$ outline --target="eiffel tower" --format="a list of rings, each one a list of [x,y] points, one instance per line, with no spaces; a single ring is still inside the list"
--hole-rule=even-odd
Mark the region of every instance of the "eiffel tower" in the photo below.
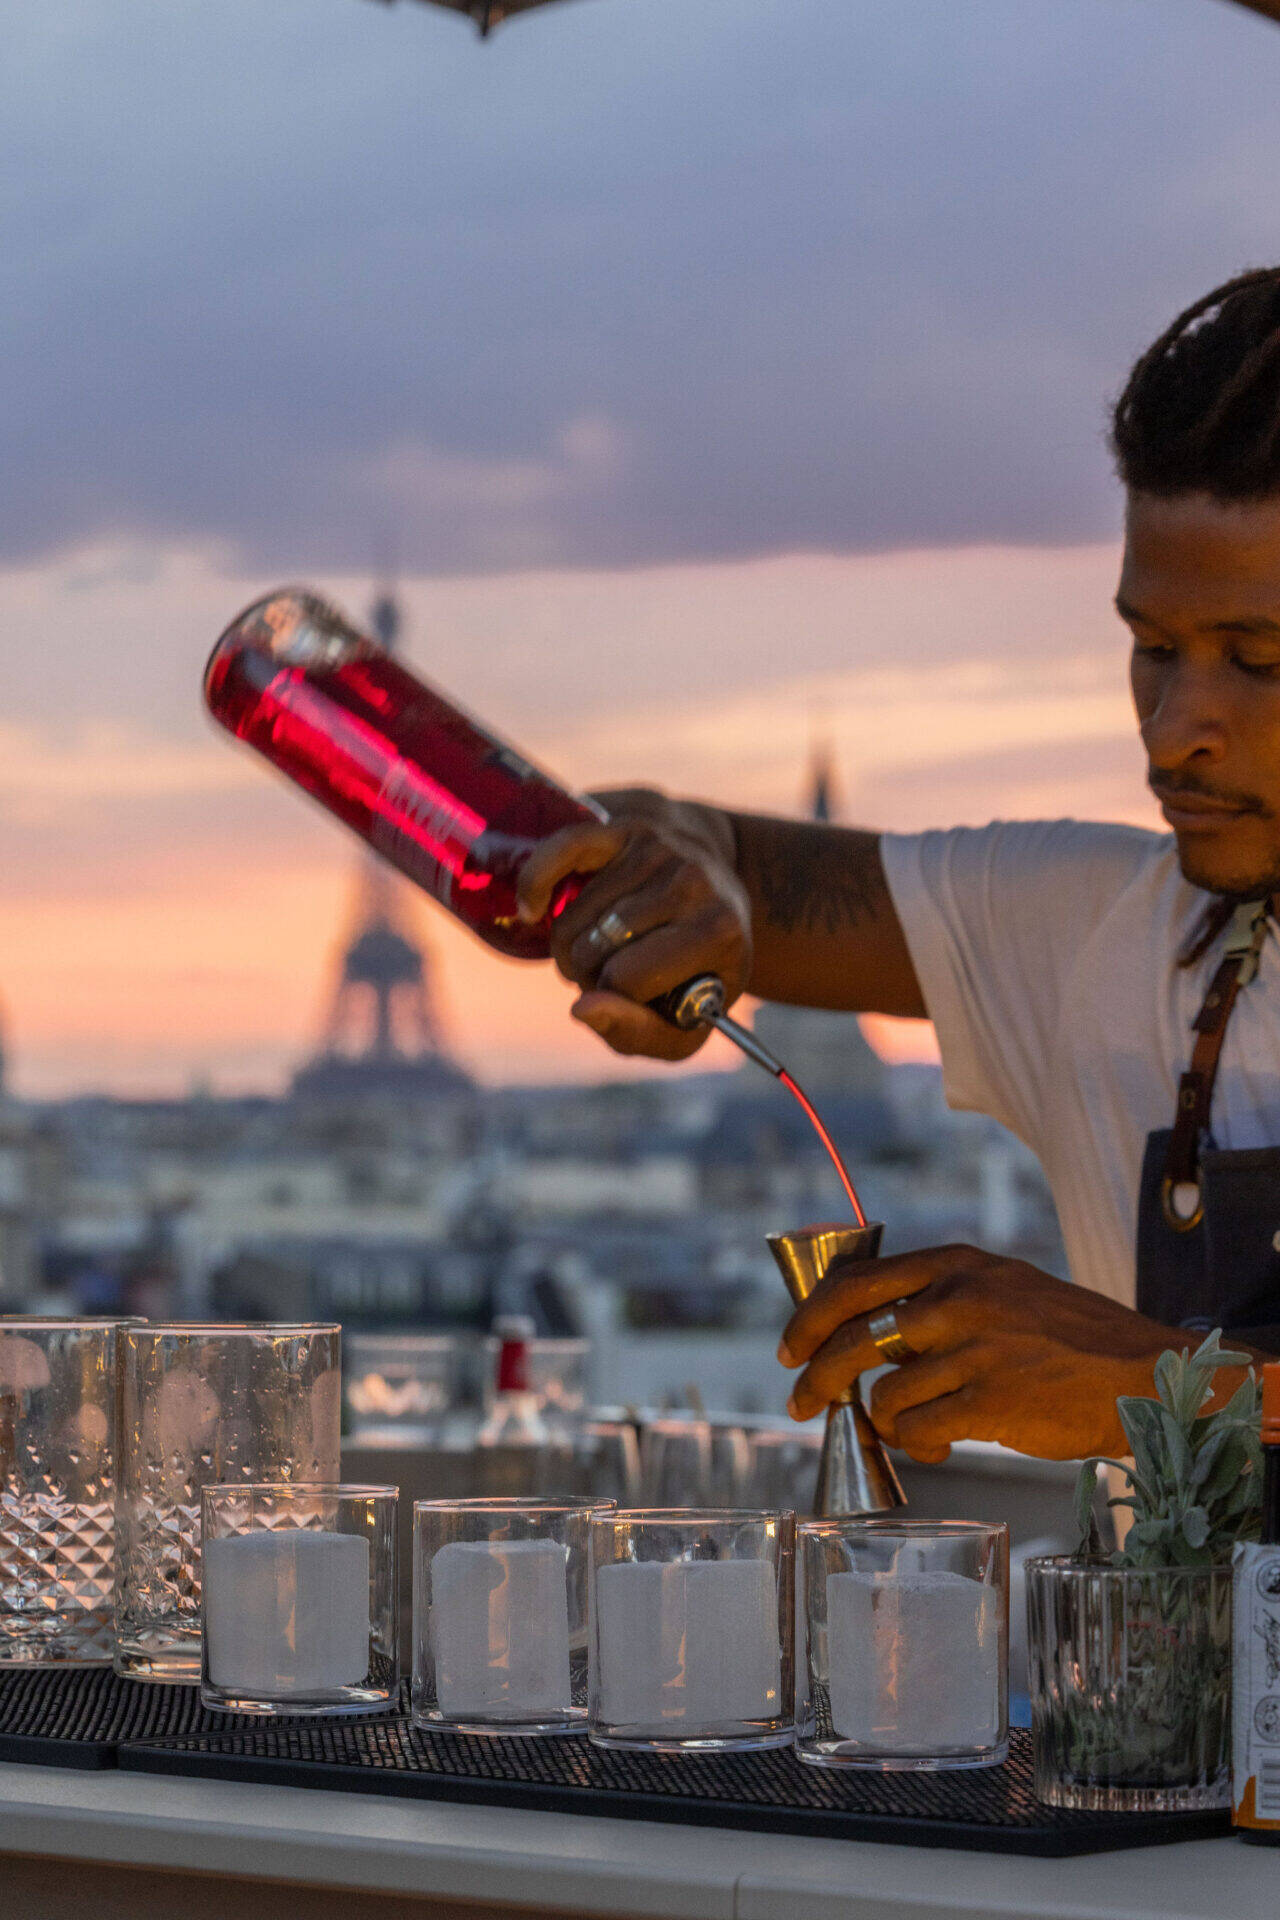
[[[370,852],[361,855],[353,930],[344,947],[319,1052],[293,1076],[295,1095],[343,1102],[387,1095],[409,1099],[465,1091],[473,1083],[449,1056],[432,989],[429,955],[416,939],[400,901],[404,883]],[[383,646],[393,650],[400,628],[399,609],[387,592],[376,600],[371,623]]]

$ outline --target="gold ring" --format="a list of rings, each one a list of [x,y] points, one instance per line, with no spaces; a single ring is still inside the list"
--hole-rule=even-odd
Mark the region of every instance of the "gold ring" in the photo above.
[[[868,1322],[867,1330],[877,1350],[885,1360],[896,1366],[919,1357],[916,1349],[912,1347],[902,1334],[897,1321],[895,1310],[892,1306],[872,1316]]]

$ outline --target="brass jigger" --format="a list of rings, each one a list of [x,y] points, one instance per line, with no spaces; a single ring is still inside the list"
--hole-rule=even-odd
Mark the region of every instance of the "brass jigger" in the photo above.
[[[867,1413],[856,1381],[829,1407],[814,1499],[814,1515],[869,1515],[893,1512],[908,1505],[902,1486]],[[810,1226],[789,1234],[770,1234],[765,1237],[793,1300],[798,1307],[810,1296],[837,1262],[849,1259],[868,1259],[877,1257],[884,1225],[872,1222],[863,1227],[828,1224]]]

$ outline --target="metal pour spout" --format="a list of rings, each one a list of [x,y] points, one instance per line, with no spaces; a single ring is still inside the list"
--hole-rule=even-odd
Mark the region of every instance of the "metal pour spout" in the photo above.
[[[686,1031],[704,1024],[712,1026],[735,1044],[741,1051],[775,1077],[782,1078],[784,1071],[783,1066],[752,1032],[725,1012],[725,986],[718,976],[710,974],[697,976],[650,1004],[671,1023]]]
[[[814,1499],[815,1516],[886,1514],[906,1507],[907,1500],[898,1477],[869,1418],[856,1381],[829,1407]],[[861,1227],[832,1224],[815,1225],[790,1233],[765,1236],[795,1305],[803,1304],[839,1260],[877,1257],[884,1223],[873,1222]]]

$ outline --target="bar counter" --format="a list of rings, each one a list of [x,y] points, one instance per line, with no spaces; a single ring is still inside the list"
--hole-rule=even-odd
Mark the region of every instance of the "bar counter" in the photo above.
[[[799,1838],[241,1783],[0,1765],[0,1920],[259,1920],[361,1920],[488,1920],[497,1915],[642,1917],[648,1920],[1054,1920],[1275,1920],[1280,1908],[1280,1852],[1226,1838],[1056,1860]]]

